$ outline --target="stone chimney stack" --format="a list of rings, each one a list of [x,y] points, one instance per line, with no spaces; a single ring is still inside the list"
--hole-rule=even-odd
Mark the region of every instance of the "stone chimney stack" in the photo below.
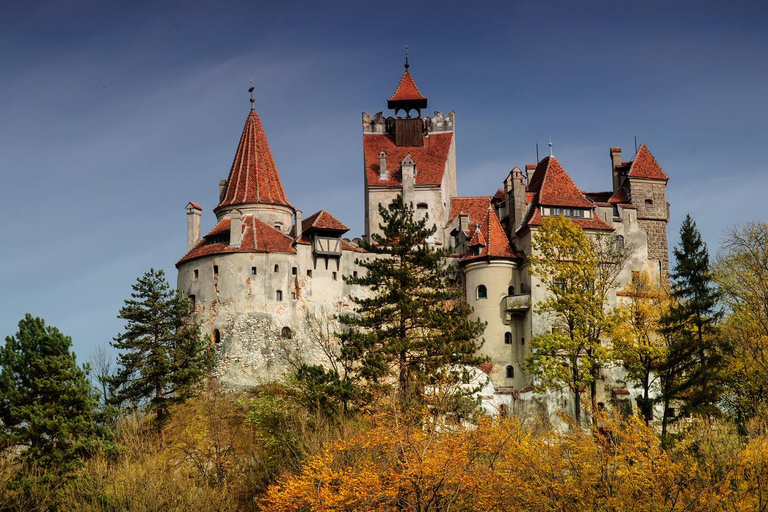
[[[302,211],[296,208],[295,213],[295,241],[298,241],[302,235]]]
[[[526,181],[522,170],[516,166],[510,173],[512,183],[512,209],[510,209],[511,222],[510,223],[510,239],[522,223],[527,210],[526,197]]]
[[[380,164],[379,169],[379,177],[381,180],[385,180],[388,178],[387,163],[386,152],[382,151],[379,154],[379,160]]]
[[[199,242],[201,233],[201,216],[202,208],[194,202],[189,202],[186,207],[187,219],[187,253]]]
[[[469,219],[468,215],[463,212],[459,214],[459,229],[464,233],[466,233],[469,229]]]
[[[621,164],[621,147],[610,147],[610,153],[612,168],[612,174],[613,192],[615,192],[620,188],[621,184],[621,178],[620,173],[618,168]]]
[[[221,202],[223,199],[226,191],[227,181],[228,180],[220,180],[219,185],[219,201]]]
[[[230,245],[231,246],[236,246],[240,245],[242,236],[242,216],[240,211],[236,209],[231,211]]]
[[[409,205],[413,202],[414,198],[415,175],[416,175],[415,163],[409,153],[402,161],[401,165],[402,167],[402,191],[404,205]]]

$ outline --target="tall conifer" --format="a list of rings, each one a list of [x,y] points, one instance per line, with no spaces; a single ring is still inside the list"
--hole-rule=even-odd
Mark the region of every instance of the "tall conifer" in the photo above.
[[[366,396],[374,389],[396,390],[403,404],[416,404],[428,389],[452,389],[467,377],[467,368],[478,365],[486,359],[477,355],[484,326],[482,322],[470,319],[471,310],[463,299],[461,289],[448,283],[450,272],[445,263],[447,251],[429,246],[428,241],[437,227],[427,227],[428,218],[416,219],[412,205],[405,205],[399,195],[388,207],[379,206],[381,234],[373,234],[370,241],[361,245],[374,256],[357,261],[365,270],[357,277],[345,277],[348,283],[365,287],[371,292],[368,297],[355,297],[355,313],[341,316],[340,350],[338,357],[346,371],[342,377],[318,371],[322,378],[316,380],[335,383],[331,387],[344,391],[344,401]]]
[[[27,315],[19,323],[19,333],[8,337],[0,353],[0,435],[5,446],[19,447],[24,461],[46,471],[48,476],[62,474],[72,469],[97,436],[98,427],[95,418],[97,402],[83,368],[77,365],[75,355],[71,350],[71,338],[62,334],[57,328],[45,325],[44,320]]]
[[[213,361],[196,325],[187,318],[192,304],[179,290],[172,290],[165,279],[164,272],[151,270],[136,280],[130,299],[125,299],[125,305],[120,311],[118,317],[127,321],[125,331],[116,337],[111,345],[119,350],[118,371],[110,380],[114,390],[114,401],[119,405],[127,402],[136,405],[146,405],[155,415],[158,428],[162,427],[168,417],[169,408],[173,403],[184,400],[190,395],[192,386],[211,369]]]
[[[671,401],[681,400],[684,412],[714,413],[722,387],[721,376],[723,361],[723,348],[717,338],[717,323],[723,313],[718,309],[719,298],[718,291],[714,284],[706,245],[703,241],[694,221],[687,215],[680,229],[680,244],[673,250],[675,265],[671,274],[672,288],[671,294],[673,301],[668,313],[662,318],[662,330],[668,342],[668,359],[661,369],[662,398],[665,408],[663,426],[664,436],[670,417],[667,413]]]

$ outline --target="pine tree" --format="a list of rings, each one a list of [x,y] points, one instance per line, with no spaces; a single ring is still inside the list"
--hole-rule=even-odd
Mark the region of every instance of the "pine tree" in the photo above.
[[[130,299],[125,299],[125,305],[120,311],[118,317],[127,321],[125,332],[115,337],[111,345],[119,350],[118,369],[115,375],[109,379],[114,390],[113,400],[118,405],[128,403],[135,405],[145,405],[154,413],[158,430],[167,421],[170,406],[190,396],[193,387],[211,368],[213,361],[197,326],[187,319],[191,306],[190,301],[177,290],[171,290],[162,271],[151,270],[136,280]]]
[[[97,400],[93,393],[84,369],[77,365],[75,355],[71,350],[71,339],[54,327],[46,326],[43,320],[27,314],[19,323],[19,333],[8,337],[0,353],[0,434],[4,445],[21,447],[22,459],[51,475],[64,474],[76,466],[79,459],[97,439],[99,428],[96,421]]]
[[[469,318],[471,310],[463,299],[461,290],[449,285],[449,270],[444,263],[448,251],[431,247],[426,241],[436,232],[436,227],[427,228],[428,218],[416,220],[412,205],[405,205],[399,195],[388,207],[379,206],[382,234],[373,234],[370,241],[362,244],[365,249],[377,256],[357,261],[365,270],[360,276],[345,278],[348,283],[366,287],[371,292],[369,297],[355,297],[355,313],[338,317],[343,326],[340,336],[339,359],[344,369],[343,377],[330,378],[325,371],[321,377],[332,388],[338,388],[348,401],[365,395],[376,389],[395,389],[403,404],[413,404],[422,399],[427,388],[453,389],[467,377],[467,368],[478,365],[486,359],[477,355],[484,324]]]
[[[664,404],[663,437],[670,419],[667,411],[672,401],[681,399],[684,412],[717,413],[716,405],[722,388],[721,375],[723,363],[723,347],[717,339],[717,324],[722,314],[718,307],[719,295],[714,283],[710,267],[708,250],[693,220],[687,215],[680,229],[680,245],[674,248],[675,266],[671,274],[673,302],[668,312],[662,319],[662,330],[667,339],[668,349],[667,362],[661,367],[662,400]]]

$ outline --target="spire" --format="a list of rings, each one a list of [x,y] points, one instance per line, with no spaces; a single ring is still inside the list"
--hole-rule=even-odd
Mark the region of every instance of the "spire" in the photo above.
[[[404,66],[406,71],[407,71],[409,67],[408,56],[408,47],[406,44],[405,49],[405,64]]]
[[[268,204],[292,207],[287,198],[266,137],[260,120],[255,110],[252,106],[244,127],[221,201],[217,208],[236,205],[251,204]]]
[[[413,78],[409,71],[408,48],[406,45],[406,50],[405,71],[394,94],[388,100],[388,108],[396,110],[396,112],[401,109],[406,111],[406,113],[412,109],[416,109],[420,113],[421,109],[427,108],[427,98],[422,95],[417,87]]]

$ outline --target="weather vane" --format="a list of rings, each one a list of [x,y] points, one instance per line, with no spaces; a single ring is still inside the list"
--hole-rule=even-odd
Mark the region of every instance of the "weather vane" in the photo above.
[[[250,96],[251,110],[255,110],[254,105],[255,101],[253,93],[254,92],[253,79],[250,80],[251,87],[247,90],[250,94]]]
[[[549,144],[550,157],[553,156],[553,145],[551,135],[549,137],[549,141],[548,146]]]
[[[405,50],[405,68],[407,71],[409,67],[408,56],[408,45],[406,45]]]

